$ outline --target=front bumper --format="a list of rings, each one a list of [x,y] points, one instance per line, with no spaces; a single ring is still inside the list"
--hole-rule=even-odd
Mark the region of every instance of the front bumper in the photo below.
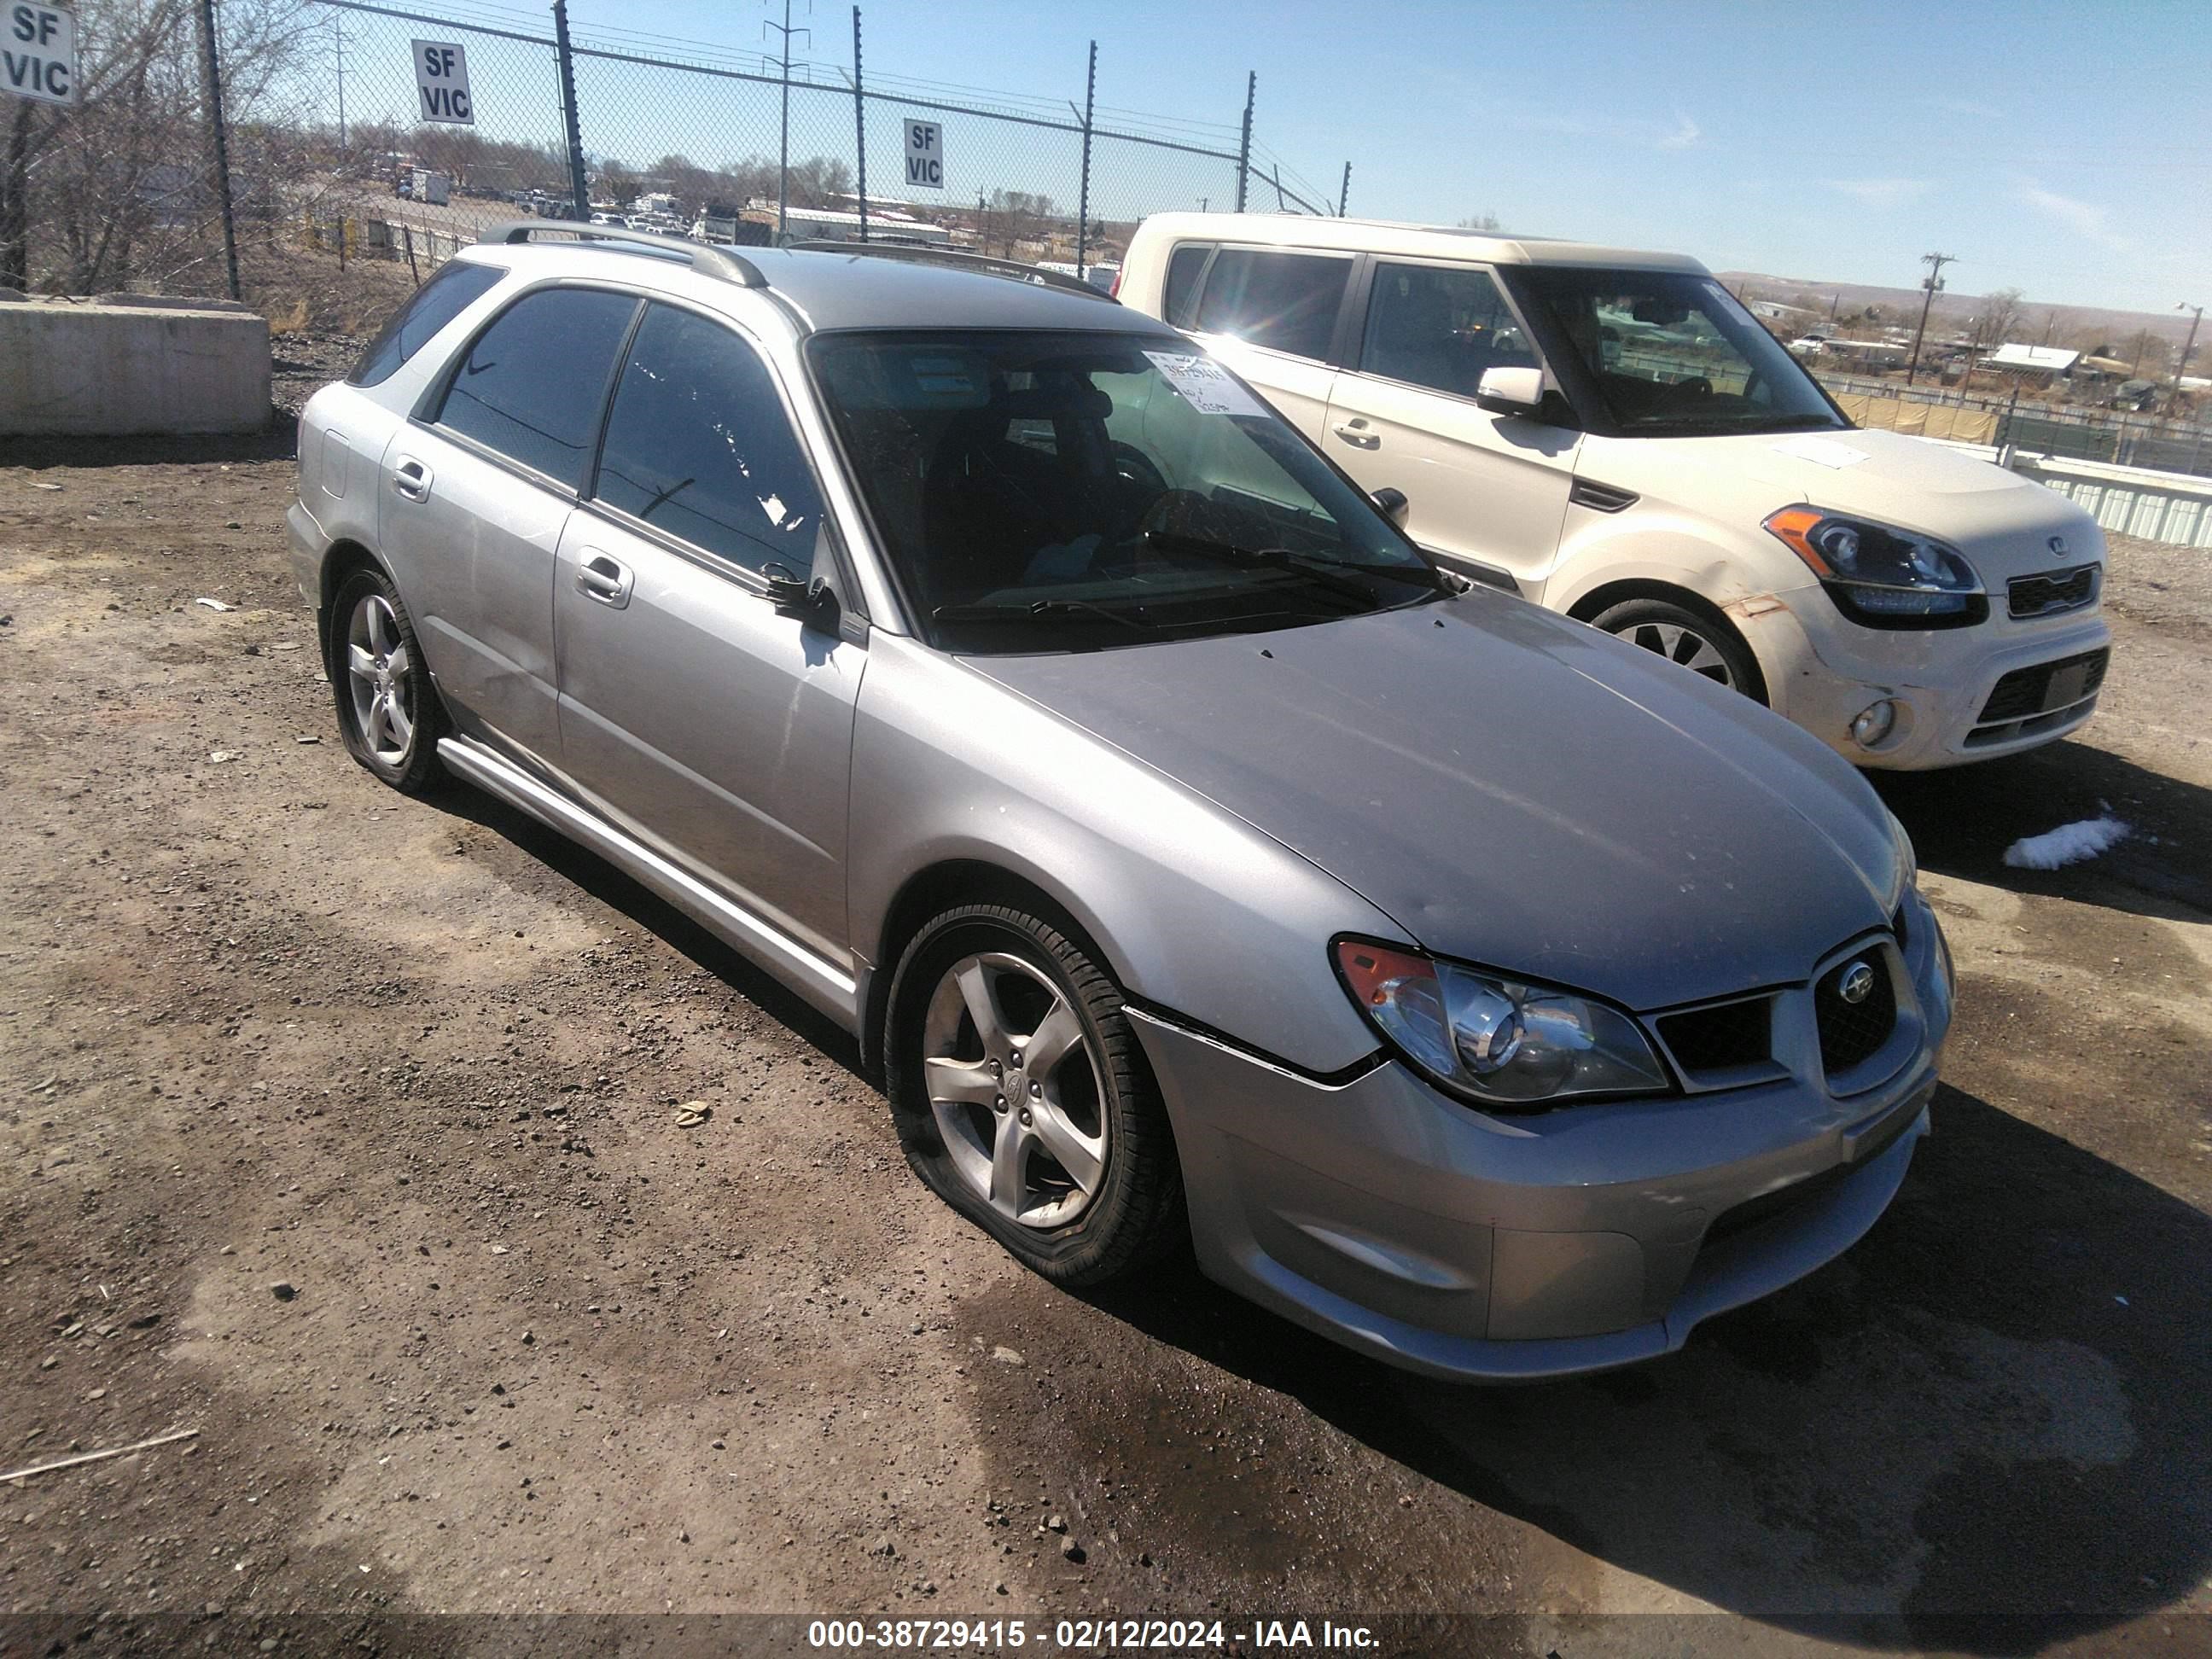
[[[2095,686],[2048,709],[2035,706],[2025,718],[1984,719],[2000,682],[2008,674],[2110,648],[2111,629],[2096,611],[2021,623],[2000,616],[1972,628],[1937,630],[1873,630],[1849,623],[1817,585],[1775,597],[1782,603],[1747,617],[1730,611],[1757,654],[1775,708],[1862,767],[1927,770],[2029,750],[2064,737],[2089,720],[2099,700]],[[1851,721],[1869,705],[1886,697],[1898,706],[1897,726],[1886,739],[1869,748],[1852,738]]]
[[[1198,1260],[1209,1277],[1301,1324],[1388,1362],[1449,1380],[1534,1379],[1623,1365],[1679,1348],[1699,1321],[1776,1291],[1838,1256],[1875,1224],[1900,1186],[1927,1118],[1950,1000],[1932,917],[1917,902],[1919,941],[1906,966],[1917,994],[1899,1049],[1880,1065],[1883,1080],[1840,1097],[1799,1075],[1705,1094],[1581,1104],[1522,1118],[1486,1115],[1445,1097],[1395,1060],[1341,1083],[1306,1077],[1146,1010],[1130,1009],[1166,1101],[1182,1166]]]

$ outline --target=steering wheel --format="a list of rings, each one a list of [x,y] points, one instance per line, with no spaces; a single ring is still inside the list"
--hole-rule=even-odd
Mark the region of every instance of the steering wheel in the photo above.
[[[1142,490],[1149,501],[1155,501],[1170,491],[1167,481],[1155,463],[1143,451],[1127,442],[1115,441],[1110,446],[1111,466],[1115,477]]]
[[[1700,396],[1711,396],[1714,392],[1711,380],[1700,374],[1682,379],[1674,383],[1677,390]]]
[[[1224,535],[1223,512],[1218,504],[1200,492],[1181,489],[1165,489],[1139,519],[1138,536],[1155,531],[1210,539],[1233,539]]]

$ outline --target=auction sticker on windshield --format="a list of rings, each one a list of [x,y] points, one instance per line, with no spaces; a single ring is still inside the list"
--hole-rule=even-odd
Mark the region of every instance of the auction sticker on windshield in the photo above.
[[[1146,350],[1144,354],[1177,393],[1201,412],[1255,416],[1267,413],[1256,398],[1212,359],[1192,353]]]

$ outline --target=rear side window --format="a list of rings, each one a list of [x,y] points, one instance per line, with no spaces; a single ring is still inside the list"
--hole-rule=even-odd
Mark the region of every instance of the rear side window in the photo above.
[[[436,418],[439,424],[574,489],[582,485],[613,361],[637,307],[635,297],[599,289],[551,289],[528,293],[507,309],[474,341],[453,380]]]
[[[453,259],[437,270],[386,323],[347,378],[352,385],[366,387],[380,384],[398,370],[424,343],[507,274],[500,268]]]
[[[780,561],[800,576],[810,572],[823,509],[814,478],[767,368],[750,345],[727,328],[688,312],[654,304],[640,329],[623,371],[603,448],[595,495],[610,506],[750,571]]]
[[[1215,258],[1199,301],[1196,327],[1202,331],[1230,333],[1249,343],[1316,360],[1326,357],[1352,267],[1350,258],[1252,249],[1223,248]]]
[[[1168,268],[1163,299],[1163,319],[1176,327],[1192,326],[1191,300],[1199,276],[1211,248],[1203,245],[1182,246],[1174,252]]]
[[[1376,267],[1359,366],[1362,371],[1464,397],[1474,397],[1484,373],[1492,367],[1539,367],[1532,349],[1491,274],[1478,269],[1385,264]]]

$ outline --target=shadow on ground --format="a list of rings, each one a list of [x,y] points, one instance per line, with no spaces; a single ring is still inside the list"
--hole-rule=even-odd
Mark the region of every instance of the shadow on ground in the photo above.
[[[1685,1352],[1650,1365],[1577,1382],[1489,1390],[1438,1385],[1348,1356],[1180,1270],[1095,1298],[1094,1304],[1139,1330],[1297,1401],[1365,1445],[1489,1508],[1518,1517],[1613,1565],[1765,1623],[1876,1647],[2022,1653],[2176,1602],[2212,1567],[2212,1220],[2123,1170],[1955,1090],[1944,1090],[1907,1188],[1873,1234],[1843,1261],[1787,1292],[1701,1327]],[[1172,1451],[1121,1479],[1173,1485],[1200,1479]],[[1174,1431],[1146,1432],[1122,1418],[1123,1446],[1174,1440]]]
[[[2011,757],[1933,772],[1868,774],[1869,781],[1910,831],[1923,868],[2020,892],[2057,896],[2164,919],[2212,920],[2212,790],[2150,771],[2106,750],[2069,741]],[[2135,833],[2112,850],[2089,862],[2052,872],[2013,869],[2002,861],[2006,848],[2021,838],[2108,813],[2130,823]]]
[[[35,470],[96,467],[252,462],[289,459],[295,455],[297,441],[296,416],[272,408],[270,423],[251,433],[97,437],[16,436],[8,440],[6,465]]]
[[[478,790],[459,786],[438,792],[430,803],[453,817],[483,827],[654,935],[722,981],[856,1077],[874,1085],[862,1068],[857,1040],[698,923],[599,856],[537,820]]]

